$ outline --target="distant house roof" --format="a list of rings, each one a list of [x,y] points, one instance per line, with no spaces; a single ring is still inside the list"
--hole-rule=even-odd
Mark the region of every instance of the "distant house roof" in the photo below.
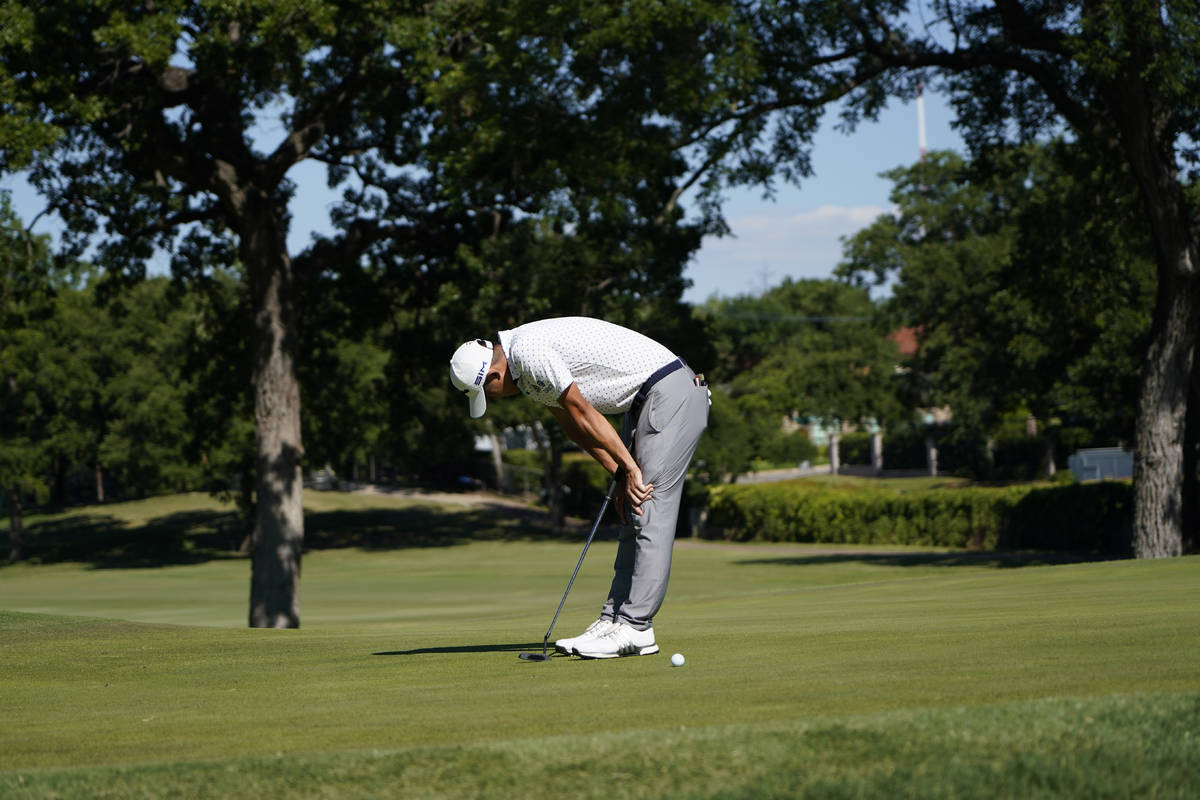
[[[887,338],[896,343],[901,356],[906,357],[914,355],[919,350],[919,344],[918,339],[919,329],[915,327],[902,327],[888,334]]]

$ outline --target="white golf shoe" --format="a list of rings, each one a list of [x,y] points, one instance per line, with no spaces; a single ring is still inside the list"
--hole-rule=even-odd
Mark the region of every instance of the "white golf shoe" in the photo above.
[[[655,642],[653,627],[641,632],[624,623],[615,623],[601,635],[578,640],[574,646],[575,654],[585,658],[609,658],[629,656],[650,655],[658,652],[659,648]]]
[[[594,622],[581,634],[575,637],[559,639],[555,641],[555,649],[559,652],[570,656],[578,642],[604,634],[616,624],[612,621],[601,617]]]

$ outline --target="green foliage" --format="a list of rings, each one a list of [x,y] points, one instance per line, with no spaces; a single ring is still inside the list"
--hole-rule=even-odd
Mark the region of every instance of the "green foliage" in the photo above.
[[[565,514],[593,519],[602,502],[611,481],[611,475],[589,455],[577,451],[563,453],[558,485],[562,493],[562,509]],[[524,471],[540,475],[532,484],[540,491],[545,491],[543,480],[546,466],[546,453],[536,450],[510,450],[503,452],[503,461]]]
[[[1132,496],[1129,484],[1111,482],[1045,487],[1036,486],[982,487],[912,491],[825,488],[800,481],[783,484],[714,487],[709,494],[709,523],[726,540],[915,545],[990,550],[1062,550],[1076,552],[1123,553],[1128,550],[1127,533]]]
[[[761,297],[716,301],[691,318],[680,305],[681,269],[704,235],[723,231],[717,204],[723,186],[804,178],[821,104],[845,95],[844,123],[872,116],[890,96],[912,96],[911,66],[972,67],[946,73],[978,159],[968,166],[934,154],[921,169],[897,173],[897,213],[851,245],[847,273],[900,278],[892,319],[922,325],[923,349],[905,387],[908,407],[944,402],[977,427],[1019,407],[1098,434],[1128,438],[1154,288],[1132,173],[1090,138],[1093,130],[1115,143],[1111,79],[1131,71],[1154,89],[1161,153],[1195,154],[1195,22],[1171,4],[1164,25],[1147,27],[1112,3],[1014,17],[975,3],[948,3],[938,21],[968,35],[961,54],[894,22],[908,8],[902,3],[725,4],[679,0],[634,7],[580,2],[467,2],[398,8],[384,2],[235,2],[0,4],[0,164],[11,169],[33,162],[32,178],[69,225],[69,247],[97,244],[97,262],[112,273],[137,275],[154,246],[175,247],[174,268],[193,288],[226,267],[246,274],[196,339],[209,354],[188,419],[205,422],[204,459],[225,481],[254,467],[247,416],[256,289],[269,282],[246,241],[286,241],[290,167],[317,158],[344,195],[333,211],[337,231],[292,258],[300,332],[288,330],[304,374],[307,452],[312,461],[354,462],[379,448],[410,474],[455,476],[482,424],[468,421],[445,384],[445,357],[459,341],[548,314],[589,313],[632,325],[665,341],[720,384],[709,438],[698,457],[709,480],[730,479],[756,458],[792,457],[803,448],[770,432],[785,415],[904,422],[885,326],[865,322],[878,311],[859,287],[797,283]],[[100,442],[89,434],[112,409],[86,390],[105,367],[48,350],[49,375],[74,380],[44,437],[62,457],[85,461],[92,453],[129,464],[128,481],[154,481],[134,456],[152,432],[131,422]],[[1079,145],[1030,150],[993,149],[1014,118],[1025,133],[1056,127],[1060,119],[1029,75],[1008,76],[1006,64],[1023,64],[1020,32],[1050,25],[1071,106],[1086,114]],[[177,397],[137,393],[143,379],[129,377],[116,413],[158,420],[177,412]],[[973,469],[1028,443],[1001,439],[991,457],[957,428],[942,446]],[[686,218],[678,197],[696,188],[697,216]],[[262,202],[243,213],[248,191]],[[20,403],[49,402],[26,392]]]
[[[33,328],[53,315],[56,273],[50,260],[45,238],[28,236],[13,210],[8,193],[1,192],[0,199],[0,325],[5,333],[0,344],[0,463],[0,497],[9,492],[45,491],[46,452],[37,443],[46,436],[47,417],[43,412],[42,397],[38,390],[37,356],[48,346],[44,335]]]
[[[294,356],[305,391],[304,449],[310,462],[348,465],[380,451],[404,474],[443,479],[460,474],[479,424],[467,420],[446,385],[446,357],[461,340],[551,314],[585,313],[632,325],[659,339],[702,368],[708,352],[679,297],[685,285],[680,272],[703,235],[721,228],[712,203],[688,218],[677,201],[683,184],[694,181],[685,146],[741,93],[748,40],[723,3],[669,2],[641,12],[584,2],[476,2],[400,7],[375,0],[208,3],[184,1],[134,7],[115,2],[40,6],[0,3],[7,26],[0,41],[0,103],[6,122],[35,130],[43,119],[54,121],[44,139],[0,143],[3,167],[17,168],[38,150],[30,178],[67,225],[67,253],[92,252],[113,283],[139,278],[155,248],[171,250],[174,274],[210,294],[237,288],[245,298],[221,297],[198,346],[228,366],[198,365],[209,396],[193,401],[193,410],[209,424],[199,451],[218,474],[245,474],[241,424],[251,381],[264,380],[254,321],[263,319],[263,287],[284,286],[284,344]],[[287,254],[291,168],[305,160],[322,162],[343,200],[330,208],[336,232]],[[213,290],[226,270],[241,278]]]
[[[784,418],[809,417],[827,421],[894,418],[902,413],[895,391],[894,370],[899,357],[867,290],[835,281],[789,280],[757,297],[714,298],[695,310],[696,317],[705,325],[714,344],[716,362],[707,376],[716,383],[708,433],[698,451],[697,459],[710,465],[702,469],[708,480],[731,479],[748,470],[752,459],[797,463],[815,458],[815,450],[805,436],[783,434],[782,425]]]
[[[871,450],[872,434],[861,432],[841,434],[839,441],[839,454],[841,463],[852,465],[871,464]]]
[[[703,483],[729,482],[750,469],[751,462],[765,452],[766,444],[779,435],[782,417],[776,414],[760,396],[750,395],[735,396],[726,389],[714,385],[711,389],[713,396],[706,433],[701,439],[693,459],[693,471]]]
[[[599,510],[612,479],[611,475],[593,459],[589,455],[581,453],[564,454],[563,473],[563,482],[568,490],[564,499],[564,512],[577,517],[593,519]]]
[[[104,479],[125,495],[185,489],[195,485],[200,471],[183,454],[188,435],[184,408],[190,385],[183,375],[185,344],[193,325],[194,312],[186,303],[177,305],[168,280],[157,279],[138,286],[109,306],[98,305],[94,290],[61,286],[57,291],[52,315],[17,331],[22,357],[30,372],[15,379],[27,404],[27,425],[42,425],[31,439],[41,455],[42,475],[53,486],[56,502],[95,497],[102,489],[94,481]],[[82,487],[68,488],[80,472],[86,474]]]
[[[212,274],[191,276],[185,280],[191,302],[195,303],[196,319],[187,341],[181,368],[195,389],[187,394],[185,407],[188,426],[185,455],[190,461],[201,464],[203,487],[222,499],[236,500],[242,513],[244,527],[252,525],[256,461],[255,456],[255,422],[253,413],[250,344],[252,323],[247,295],[238,277],[223,270],[213,270]]]
[[[926,438],[929,434],[925,426],[913,423],[892,425],[886,432],[883,442],[883,459],[886,468],[906,470],[927,468]],[[939,469],[942,462],[939,457]]]
[[[896,185],[891,197],[899,209],[850,238],[839,274],[857,281],[895,279],[888,310],[896,319],[917,329],[921,347],[909,364],[905,393],[913,404],[951,407],[956,418],[989,430],[1008,412],[1032,413],[1043,420],[1064,416],[1112,440],[1131,439],[1138,381],[1154,297],[1154,268],[1146,232],[1135,224],[1137,198],[1126,171],[1117,166],[1092,169],[1079,145],[1055,144],[992,151],[970,163],[950,153],[933,153],[923,163],[888,173]]]
[[[377,449],[387,420],[387,399],[385,393],[386,366],[391,354],[372,341],[356,341],[332,336],[323,331],[321,356],[307,358],[302,374],[302,384],[306,390],[305,440],[308,463],[315,465],[326,463],[346,466],[365,463]]]
[[[929,14],[913,15],[907,2],[815,2],[747,4],[745,11],[754,22],[762,93],[750,96],[746,115],[768,117],[780,136],[772,143],[762,127],[754,130],[769,175],[804,176],[809,168],[803,114],[840,98],[845,128],[873,116],[890,97],[912,97],[924,82],[948,93],[956,111],[956,126],[975,157],[1000,153],[998,183],[1028,181],[1029,206],[1015,186],[1008,192],[1044,247],[1013,246],[1003,227],[1014,220],[1005,204],[995,204],[996,219],[966,220],[981,197],[962,192],[964,216],[948,203],[941,218],[876,229],[881,246],[860,249],[867,269],[888,270],[919,259],[889,257],[907,238],[927,238],[931,247],[919,258],[932,297],[918,295],[900,310],[928,329],[922,358],[939,363],[932,390],[953,397],[954,414],[980,425],[1022,404],[1042,419],[1069,405],[1093,416],[1080,422],[1126,441],[1136,412],[1138,462],[1148,469],[1138,483],[1137,548],[1139,555],[1174,555],[1182,538],[1184,422],[1188,376],[1180,374],[1200,337],[1195,268],[1200,252],[1191,186],[1200,173],[1200,30],[1193,3],[1177,0],[1160,3],[1085,2],[1037,3],[948,0]],[[1007,147],[1066,135],[1078,150],[1067,174],[1076,187],[1042,178]],[[1111,378],[1096,404],[1066,396],[1070,385],[1104,373]],[[1136,405],[1123,393],[1128,375],[1140,376]],[[1103,319],[1105,308],[1132,312],[1121,320]],[[1117,335],[1104,348],[1097,322]],[[932,184],[914,175],[913,188]],[[986,191],[998,181],[986,181],[974,188]]]
[[[786,433],[774,436],[767,440],[765,454],[767,459],[776,463],[792,465],[798,465],[804,461],[813,462],[819,457],[819,448],[813,443],[804,429],[799,429]]]
[[[138,494],[195,489],[200,479],[200,466],[186,455],[185,449],[191,435],[186,408],[188,395],[198,390],[185,371],[188,342],[199,320],[195,298],[182,295],[167,279],[157,278],[131,288],[107,312],[93,311],[108,327],[103,338],[102,356],[109,371],[102,380],[102,396],[107,418],[97,450],[97,461],[126,492]]]

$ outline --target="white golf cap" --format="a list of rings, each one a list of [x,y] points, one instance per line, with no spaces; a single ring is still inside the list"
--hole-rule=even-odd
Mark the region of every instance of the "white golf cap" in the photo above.
[[[486,398],[483,388],[484,379],[493,356],[493,345],[484,339],[477,339],[461,345],[455,352],[450,363],[450,378],[454,387],[468,396],[470,416],[476,418],[483,416],[486,410]]]

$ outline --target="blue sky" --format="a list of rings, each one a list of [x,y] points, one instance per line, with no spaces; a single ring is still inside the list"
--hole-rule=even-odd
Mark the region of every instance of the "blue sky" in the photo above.
[[[890,184],[879,173],[915,162],[919,156],[916,105],[894,102],[875,123],[862,124],[852,135],[834,130],[835,116],[831,112],[815,139],[812,162],[815,174],[798,187],[780,185],[774,200],[763,199],[761,189],[740,190],[729,195],[723,210],[733,234],[722,238],[708,237],[684,273],[694,284],[684,295],[686,302],[701,303],[713,295],[756,294],[786,278],[828,278],[842,256],[841,238],[852,235],[889,209]],[[300,187],[292,204],[294,218],[288,244],[294,253],[304,247],[313,232],[329,230],[326,209],[330,196],[325,186],[324,167],[315,163],[298,165],[290,174]],[[962,139],[950,128],[951,111],[939,95],[926,93],[927,148],[963,151]],[[27,224],[42,210],[41,202],[19,175],[0,177],[0,189],[12,190],[15,210]],[[59,227],[56,218],[42,217],[34,232],[54,234]]]
[[[852,235],[892,208],[889,197],[892,186],[880,173],[917,162],[919,155],[916,103],[902,104],[895,100],[876,123],[861,124],[855,132],[847,135],[834,129],[835,116],[829,114],[815,139],[812,159],[815,175],[798,187],[781,186],[774,200],[763,200],[761,191],[743,190],[731,196],[724,209],[733,236],[707,238],[684,274],[694,283],[683,298],[693,304],[701,303],[713,295],[757,294],[787,278],[829,278],[842,255],[841,238]],[[965,150],[961,137],[951,129],[952,111],[941,97],[927,92],[925,99],[928,150]]]

